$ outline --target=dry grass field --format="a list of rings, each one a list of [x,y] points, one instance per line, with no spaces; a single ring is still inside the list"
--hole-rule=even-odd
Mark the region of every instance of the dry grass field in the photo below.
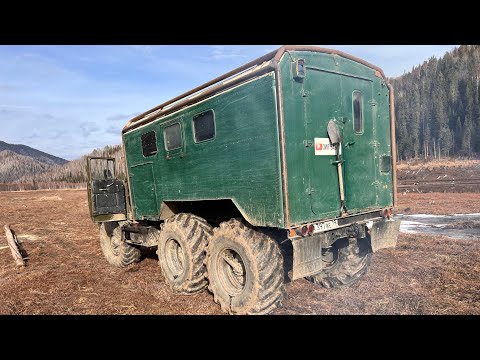
[[[43,191],[0,192],[1,224],[10,224],[22,241],[29,258],[26,268],[17,269],[8,249],[0,249],[0,314],[222,314],[219,306],[214,303],[212,295],[207,292],[189,296],[173,295],[161,276],[155,255],[146,254],[141,262],[124,269],[112,268],[104,259],[99,246],[97,228],[89,219],[85,190],[65,190]],[[480,241],[454,240],[449,238],[410,234],[401,234],[396,249],[383,250],[375,254],[367,276],[351,288],[324,289],[302,279],[287,284],[287,297],[273,314],[480,314]],[[400,192],[398,212],[446,214],[466,212],[480,212],[480,193],[434,193],[428,194],[408,193],[403,196]],[[5,236],[0,233],[0,245],[6,245]]]

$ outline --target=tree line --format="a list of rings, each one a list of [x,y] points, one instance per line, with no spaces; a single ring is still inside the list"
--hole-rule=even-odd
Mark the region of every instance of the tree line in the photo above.
[[[388,79],[395,89],[395,104],[397,151],[397,159],[402,160],[414,158],[438,158],[450,156],[476,158],[480,153],[480,45],[462,45],[438,59],[433,57],[416,67],[412,71],[397,78]]]

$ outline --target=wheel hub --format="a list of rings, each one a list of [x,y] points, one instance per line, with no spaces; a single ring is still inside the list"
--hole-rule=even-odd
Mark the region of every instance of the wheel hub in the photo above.
[[[338,249],[335,247],[330,247],[326,248],[322,248],[322,260],[324,263],[324,269],[330,267],[334,265],[338,259]]]
[[[238,295],[244,289],[246,282],[246,271],[244,262],[240,255],[234,249],[225,249],[219,254],[218,261],[219,275],[220,282],[225,291],[231,296]]]
[[[182,274],[184,270],[185,259],[185,255],[183,250],[179,242],[173,238],[168,240],[165,246],[165,250],[167,255],[166,258],[166,262],[175,279]]]

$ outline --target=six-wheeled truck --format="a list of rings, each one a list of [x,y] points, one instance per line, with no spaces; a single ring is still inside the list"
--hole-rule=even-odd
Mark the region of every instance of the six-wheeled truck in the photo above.
[[[99,224],[101,248],[108,262],[121,268],[140,260],[140,247],[156,248],[160,267],[166,282],[178,294],[192,294],[208,288],[223,311],[235,314],[259,314],[271,312],[285,296],[285,281],[306,277],[315,283],[327,287],[350,285],[366,274],[372,252],[396,245],[400,222],[391,217],[396,198],[395,138],[393,92],[381,69],[362,60],[338,51],[309,46],[285,46],[131,119],[123,129],[122,136],[126,181],[115,178],[114,158],[88,158],[88,195],[92,220]],[[289,268],[283,258],[292,254]],[[290,252],[282,250],[289,244]]]

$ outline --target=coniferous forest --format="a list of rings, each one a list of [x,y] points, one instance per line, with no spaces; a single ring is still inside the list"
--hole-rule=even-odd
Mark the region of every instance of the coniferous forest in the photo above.
[[[462,45],[438,59],[433,57],[416,67],[412,71],[397,78],[388,79],[395,89],[396,133],[397,143],[397,159],[404,160],[414,158],[440,158],[448,156],[461,157],[474,157],[480,155],[480,45]]]

